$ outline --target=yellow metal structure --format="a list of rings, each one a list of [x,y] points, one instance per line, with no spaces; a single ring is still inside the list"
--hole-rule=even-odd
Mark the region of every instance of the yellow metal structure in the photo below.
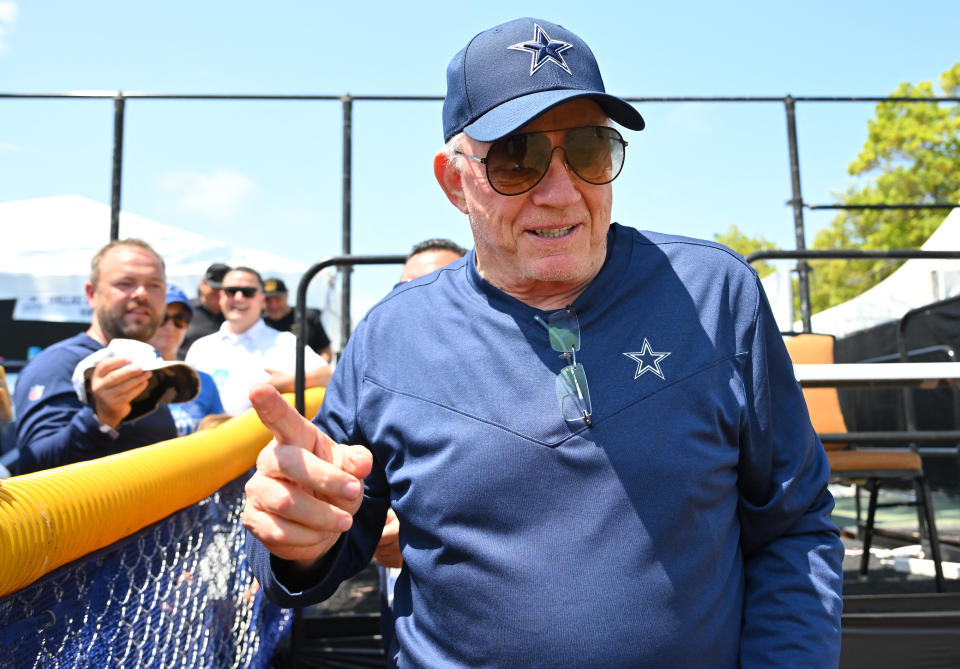
[[[107,457],[0,480],[0,598],[21,589],[54,569],[111,544],[183,508],[195,504],[253,467],[259,452],[272,438],[252,408],[215,428]],[[313,388],[306,391],[306,414],[313,417],[322,402],[324,388]],[[283,397],[293,405],[292,393]]]

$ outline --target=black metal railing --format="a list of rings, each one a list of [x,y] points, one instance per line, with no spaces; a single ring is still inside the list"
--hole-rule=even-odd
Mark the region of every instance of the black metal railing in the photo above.
[[[820,438],[824,443],[838,442],[842,443],[875,445],[884,444],[906,444],[910,450],[921,451],[920,444],[953,444],[952,453],[960,446],[960,429],[944,430],[917,430],[916,410],[911,389],[904,386],[902,391],[906,429],[891,431],[861,431],[842,433],[820,433]],[[826,249],[822,250],[767,250],[751,253],[745,258],[748,263],[764,260],[795,259],[803,262],[809,259],[817,260],[910,259],[943,259],[960,260],[960,250],[873,249]],[[884,357],[883,361],[907,362],[919,350],[907,351],[905,333],[907,325],[916,316],[939,306],[960,302],[960,295],[910,310],[899,320],[897,334],[897,353]],[[812,332],[809,311],[803,313],[801,333]],[[922,350],[943,350],[954,356],[953,348],[941,345],[928,347]],[[877,362],[882,360],[875,357],[869,361]],[[800,334],[792,331],[784,334]]]
[[[112,100],[114,104],[114,119],[111,206],[111,240],[119,238],[119,215],[121,204],[124,124],[126,102],[132,100],[246,101],[341,102],[343,115],[342,218],[342,255],[351,255],[352,203],[351,199],[352,173],[351,161],[353,137],[352,112],[354,103],[372,101],[416,102],[430,101],[442,102],[443,96],[420,95],[398,96],[376,95],[357,96],[351,95],[185,94],[112,91],[83,91],[64,93],[0,93],[0,99],[61,99]],[[791,197],[786,202],[793,210],[796,251],[806,250],[804,209],[874,209],[878,208],[929,209],[952,208],[960,203],[923,203],[894,205],[879,203],[858,205],[806,204],[802,195],[796,111],[796,103],[960,103],[960,97],[834,96],[771,96],[624,96],[630,103],[726,103],[783,104],[785,113],[788,143],[788,163],[791,179]],[[351,288],[350,283],[351,264],[341,265],[341,344],[349,337]],[[807,326],[810,314],[808,268],[802,260],[797,264],[798,284],[802,320]]]
[[[295,407],[301,415],[305,415],[305,351],[308,336],[306,315],[307,311],[306,296],[309,284],[318,273],[328,267],[351,268],[356,265],[403,264],[406,259],[406,255],[383,255],[379,256],[344,256],[328,258],[313,265],[303,274],[298,284],[295,309],[295,317],[297,344],[295,378]],[[349,332],[347,331],[341,343],[344,347]]]
[[[879,249],[833,249],[805,250],[770,250],[758,251],[747,255],[745,259],[749,263],[764,260],[793,259],[798,260],[798,273],[801,265],[808,271],[805,260],[857,260],[880,259],[905,260],[912,259],[949,259],[960,260],[960,250]],[[811,332],[811,306],[809,302],[809,289],[807,285],[806,300],[804,300],[803,287],[800,288],[801,296],[800,304],[802,332]]]

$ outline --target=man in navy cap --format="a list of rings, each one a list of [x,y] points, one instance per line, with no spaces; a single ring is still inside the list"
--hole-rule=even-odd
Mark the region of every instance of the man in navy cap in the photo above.
[[[285,606],[302,606],[326,598],[373,555],[389,507],[397,513],[403,568],[394,592],[395,638],[387,657],[396,666],[437,667],[835,667],[839,657],[842,546],[832,521],[826,457],[811,425],[787,353],[755,273],[736,254],[718,244],[611,224],[612,183],[623,166],[627,142],[613,124],[640,131],[645,122],[630,104],[606,93],[594,56],[580,37],[554,23],[524,17],[480,33],[449,63],[443,118],[445,147],[434,159],[434,172],[446,196],[469,220],[476,246],[465,258],[394,290],[358,324],[312,425],[267,388],[254,389],[252,401],[277,440],[262,452],[248,488],[244,521],[251,533],[252,564],[268,596]]]
[[[187,330],[195,314],[194,307],[184,291],[177,285],[168,283],[166,290],[166,310],[163,320],[149,342],[165,360],[177,360],[177,353],[183,341]],[[207,416],[225,415],[219,392],[213,378],[205,372],[195,370],[200,381],[199,394],[191,401],[170,404],[169,408],[175,422],[178,436],[185,436],[199,429]]]

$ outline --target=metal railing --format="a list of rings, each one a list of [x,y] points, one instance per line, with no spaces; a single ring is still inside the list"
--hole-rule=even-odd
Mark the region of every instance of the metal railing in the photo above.
[[[310,283],[319,272],[328,267],[335,266],[339,268],[350,268],[355,265],[403,264],[406,259],[406,255],[384,255],[382,256],[344,256],[329,258],[314,264],[302,275],[297,288],[295,311],[295,321],[297,342],[296,353],[295,383],[294,387],[295,397],[295,407],[300,414],[305,416],[305,353],[308,335],[306,294]],[[345,328],[343,344],[345,346],[349,328]]]
[[[62,99],[113,100],[114,112],[111,206],[111,240],[119,238],[119,214],[121,207],[124,123],[126,102],[130,100],[213,101],[243,101],[340,102],[342,106],[343,150],[342,181],[342,255],[351,255],[352,202],[351,197],[352,173],[352,111],[355,102],[380,101],[412,102],[443,101],[443,96],[419,95],[414,96],[352,95],[185,94],[112,91],[82,91],[63,93],[0,93],[0,99]],[[960,103],[960,97],[802,96],[624,96],[630,103],[722,103],[783,104],[788,140],[788,163],[791,179],[791,197],[786,202],[793,210],[796,251],[801,252],[806,249],[803,209],[875,209],[879,208],[930,209],[951,208],[960,203],[924,203],[891,205],[882,203],[851,205],[805,203],[802,196],[796,112],[796,103]],[[350,284],[350,263],[341,264],[341,344],[349,338],[351,289]],[[797,264],[798,284],[802,319],[807,326],[810,314],[808,268],[802,260]]]
[[[950,451],[955,452],[960,448],[960,429],[946,430],[917,430],[916,410],[911,389],[905,387],[902,392],[906,429],[893,431],[862,431],[839,433],[819,433],[821,440],[826,443],[837,442],[852,444],[907,444],[912,451],[920,451],[919,444],[949,443],[956,445]],[[764,260],[795,259],[802,262],[808,259],[818,260],[909,259],[943,259],[960,260],[960,251],[901,249],[826,249],[822,250],[768,250],[751,253],[744,258],[749,263]],[[916,316],[939,306],[960,302],[960,295],[910,310],[899,320],[897,332],[897,353],[883,358],[893,361],[905,362],[921,350],[907,351],[905,335],[907,324]],[[802,304],[802,332],[783,333],[792,335],[812,332],[808,302],[804,312]],[[948,351],[950,356],[955,356],[950,346],[929,346],[922,351],[943,350]],[[869,361],[881,361],[879,357]]]
[[[792,251],[782,250],[765,250],[748,254],[745,258],[748,263],[764,260],[791,259],[798,260],[798,273],[809,271],[805,260],[852,260],[885,259],[905,260],[912,259],[949,259],[960,260],[960,250],[952,251],[944,250],[892,249],[837,249],[807,250]],[[800,284],[799,289],[802,332],[811,332],[811,306],[809,300],[809,285]]]

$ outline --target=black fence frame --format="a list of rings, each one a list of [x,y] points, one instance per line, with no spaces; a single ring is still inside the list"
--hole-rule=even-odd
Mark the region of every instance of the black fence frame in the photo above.
[[[915,407],[911,390],[906,387],[902,390],[906,430],[896,431],[872,432],[824,433],[819,435],[823,442],[844,442],[852,444],[871,444],[908,443],[911,450],[918,451],[918,444],[952,443],[960,450],[960,430],[917,430]],[[788,251],[778,250],[760,251],[749,254],[745,258],[748,263],[764,260],[798,259],[798,267],[806,264],[805,260],[849,260],[882,259],[906,260],[911,259],[947,259],[960,260],[960,250],[953,251],[943,250],[887,249],[868,250],[858,249],[829,249]],[[913,318],[938,307],[960,302],[960,295],[910,309],[899,319],[897,334],[897,353],[893,358],[900,362],[907,362],[915,351],[907,351],[905,336],[907,326]],[[812,332],[808,305],[808,311],[803,320],[802,333]],[[873,205],[869,208],[924,208],[911,206]]]
[[[114,104],[114,133],[112,171],[110,240],[119,239],[119,216],[121,205],[124,124],[126,102],[131,100],[252,101],[339,101],[342,106],[342,257],[350,256],[352,219],[351,196],[352,167],[352,114],[354,101],[383,101],[407,102],[442,101],[443,96],[327,95],[207,94],[187,94],[110,91],[60,93],[0,93],[0,99],[112,99]],[[806,204],[802,196],[796,114],[796,103],[931,103],[960,103],[960,97],[834,96],[780,96],[628,96],[623,98],[632,103],[778,103],[784,105],[788,144],[788,157],[791,180],[791,198],[786,202],[793,210],[796,252],[806,251],[804,209],[950,209],[960,203],[924,203],[892,205],[881,203],[858,205]],[[350,308],[352,263],[344,262],[337,265],[341,274],[341,347],[348,341],[351,325]],[[805,330],[809,331],[810,315],[808,266],[801,259],[797,265],[801,318]]]

